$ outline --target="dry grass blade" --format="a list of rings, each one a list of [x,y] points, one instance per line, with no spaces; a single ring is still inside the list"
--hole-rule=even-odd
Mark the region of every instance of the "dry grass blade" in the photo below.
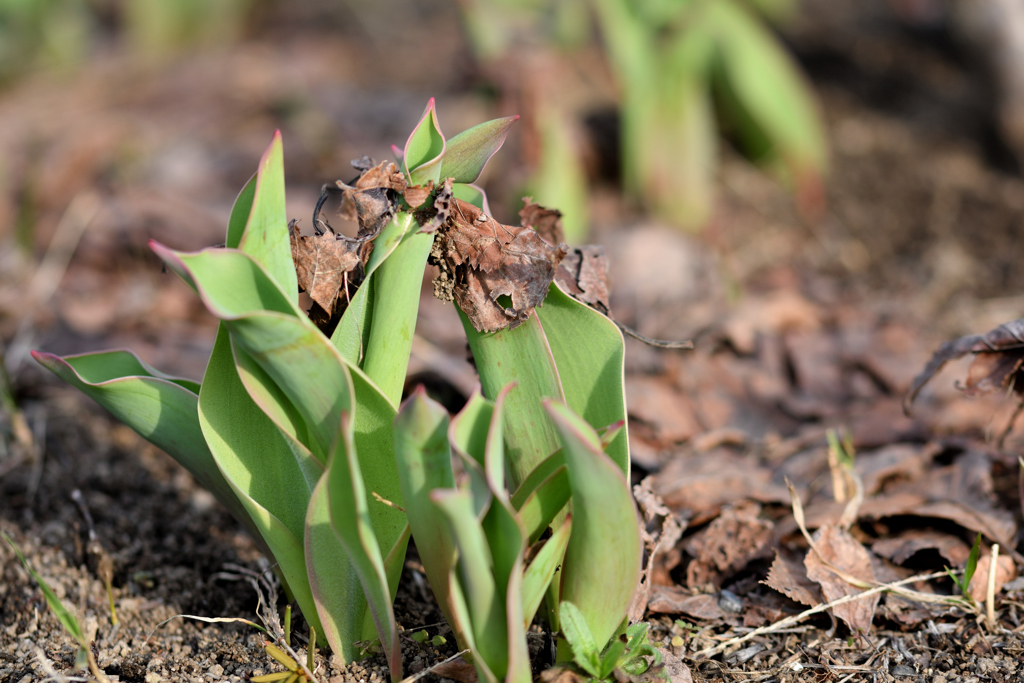
[[[795,615],[729,640],[694,654],[696,658],[710,657],[723,652],[726,648],[743,643],[755,638],[787,628],[802,621],[810,616],[849,602],[870,597],[883,592],[892,592],[902,595],[909,593],[915,596],[927,596],[913,591],[907,591],[901,587],[908,584],[946,577],[946,572],[936,572],[929,574],[917,575],[895,582],[876,586],[858,594],[845,596],[827,603],[823,603]]]

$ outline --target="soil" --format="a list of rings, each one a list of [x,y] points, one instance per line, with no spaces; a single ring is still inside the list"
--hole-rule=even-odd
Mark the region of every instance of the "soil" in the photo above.
[[[635,484],[645,478],[685,526],[684,536],[655,563],[648,612],[653,639],[697,681],[845,680],[1021,681],[1023,582],[1009,579],[997,594],[995,624],[970,610],[884,598],[865,634],[824,613],[702,659],[696,653],[807,608],[764,584],[777,553],[806,555],[785,482],[797,488],[812,528],[833,523],[841,514],[827,458],[826,430],[845,429],[856,449],[865,498],[852,531],[877,560],[876,576],[892,580],[956,565],[979,531],[1019,564],[1021,511],[1016,456],[1024,442],[1020,426],[998,443],[1015,405],[998,395],[968,401],[954,387],[967,362],[940,373],[907,418],[899,405],[912,379],[942,340],[988,330],[1024,311],[1024,280],[1017,249],[1024,226],[1024,186],[1015,157],[996,137],[990,88],[977,60],[949,36],[897,22],[888,3],[814,0],[784,35],[817,87],[833,154],[822,211],[802,210],[787,190],[726,148],[720,172],[720,200],[714,223],[701,235],[686,236],[624,206],[609,179],[595,179],[594,233],[611,253],[614,316],[652,337],[696,339],[695,351],[665,351],[627,342],[627,379]],[[189,289],[166,273],[145,246],[152,237],[185,250],[220,243],[228,211],[276,126],[284,132],[290,215],[307,220],[323,182],[351,176],[347,161],[365,153],[381,158],[410,130],[428,95],[437,95],[445,131],[507,113],[467,86],[478,82],[451,6],[394,17],[396,26],[446,38],[429,43],[430,61],[405,44],[397,61],[383,59],[391,48],[324,2],[301,17],[267,10],[229,52],[202,51],[145,68],[112,51],[65,76],[31,75],[0,95],[1,225],[0,328],[17,400],[35,443],[18,444],[16,415],[0,412],[0,524],[63,601],[80,616],[99,665],[111,679],[130,682],[238,680],[280,669],[264,651],[262,633],[241,622],[208,623],[181,616],[257,619],[257,594],[248,577],[268,570],[257,548],[228,514],[171,459],[23,357],[28,347],[64,354],[125,346],[161,370],[199,379],[216,329]],[[75,678],[75,648],[6,542],[0,552],[0,682]],[[412,373],[457,406],[472,378],[453,308],[424,296]],[[437,648],[402,638],[406,673],[415,675],[456,652],[412,553],[402,579],[396,609],[402,629],[449,637]],[[487,173],[492,200],[514,197],[530,142],[514,135]],[[317,680],[375,682],[388,676],[379,656],[348,666],[317,653]],[[115,625],[99,563],[111,559]],[[915,583],[919,591],[949,595],[949,579]],[[882,541],[921,539],[921,545],[888,551]],[[306,626],[295,617],[296,649],[304,655]],[[82,207],[98,206],[91,222],[78,216]]]

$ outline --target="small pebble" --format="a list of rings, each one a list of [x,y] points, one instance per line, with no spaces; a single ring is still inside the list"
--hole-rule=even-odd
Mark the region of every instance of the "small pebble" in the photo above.
[[[741,598],[733,592],[724,589],[719,593],[718,606],[724,611],[734,613],[741,613],[743,610],[743,602]]]

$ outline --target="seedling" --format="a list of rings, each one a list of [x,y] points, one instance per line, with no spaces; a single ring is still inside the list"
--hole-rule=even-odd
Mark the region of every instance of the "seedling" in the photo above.
[[[571,648],[574,662],[597,681],[609,680],[616,671],[621,671],[630,676],[638,676],[661,664],[662,655],[647,639],[650,624],[641,622],[631,625],[617,638],[611,641],[602,651],[597,645],[579,609],[572,602],[563,602],[560,607],[561,625],[563,633]],[[652,661],[648,661],[645,657],[650,657]]]
[[[38,585],[43,594],[47,604],[65,630],[72,638],[78,646],[76,654],[76,667],[80,669],[88,668],[98,681],[105,682],[109,681],[103,671],[99,669],[91,650],[90,643],[77,619],[73,613],[65,607],[61,601],[45,581],[32,567],[22,553],[20,549],[6,533],[1,533],[3,537],[11,547],[25,568]]]
[[[969,590],[970,584],[976,570],[980,555],[981,545],[981,535],[979,532],[969,554],[962,577],[958,577],[956,573],[948,567],[945,568],[946,573],[953,582],[960,590],[962,597],[972,605],[974,602]]]

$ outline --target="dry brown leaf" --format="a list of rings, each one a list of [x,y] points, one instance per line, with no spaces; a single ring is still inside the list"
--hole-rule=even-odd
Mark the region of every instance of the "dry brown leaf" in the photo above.
[[[682,535],[685,525],[674,512],[669,509],[651,488],[653,478],[647,477],[638,485],[633,487],[634,497],[645,521],[640,526],[641,537],[644,545],[646,559],[639,585],[629,608],[628,615],[631,623],[641,620],[646,610],[652,586],[663,574],[666,579],[668,572],[664,567],[664,556],[675,547]]]
[[[916,396],[926,383],[949,361],[958,359],[970,353],[977,355],[968,373],[967,394],[980,394],[1013,386],[1019,391],[1024,387],[1018,375],[1024,356],[1024,317],[1001,325],[983,335],[970,335],[942,344],[919,375],[915,378],[904,402],[904,409],[908,412]]]
[[[538,204],[533,203],[531,197],[523,197],[524,207],[519,211],[520,225],[531,227],[547,242],[554,245],[562,243],[565,239],[561,221],[562,213],[555,209],[546,208]]]
[[[546,242],[531,228],[502,225],[473,205],[453,198],[447,223],[438,231],[431,261],[443,263],[442,274],[451,273],[451,295],[478,331],[487,332],[514,327],[526,320],[533,309],[543,301],[559,264],[569,249],[564,243],[555,248]],[[504,306],[497,301],[502,297],[508,297],[510,305]]]
[[[662,655],[664,668],[662,670],[668,675],[669,683],[693,683],[692,675],[688,667],[678,655],[674,654],[671,650],[665,648],[660,650]],[[653,678],[650,680],[657,680]]]
[[[817,584],[807,578],[807,570],[802,559],[793,553],[783,548],[775,550],[776,556],[769,571],[768,577],[762,583],[783,594],[795,601],[812,607],[821,603],[821,591]]]
[[[382,162],[381,164],[368,168],[350,185],[337,181],[337,186],[343,190],[340,214],[344,218],[358,222],[359,229],[357,237],[361,239],[374,239],[394,216],[397,195],[406,192],[407,184],[402,173],[393,162]],[[368,159],[365,163],[372,164]]]
[[[461,657],[448,661],[442,662],[431,667],[430,672],[440,677],[454,680],[460,683],[478,683],[478,678],[475,666]]]
[[[328,233],[311,236],[302,236],[297,225],[293,224],[290,231],[291,249],[300,291],[308,292],[310,296],[330,318],[334,311],[334,306],[340,291],[347,279],[359,276],[373,246],[372,242],[347,239]]]
[[[558,283],[568,294],[606,315],[610,315],[610,300],[608,280],[608,260],[603,247],[598,245],[586,245],[569,251],[557,269],[555,278]]]
[[[827,603],[849,595],[861,594],[865,589],[851,584],[838,576],[830,566],[856,579],[866,582],[874,582],[874,576],[870,554],[850,533],[834,525],[826,525],[815,532],[814,537],[816,551],[810,549],[804,561],[808,579],[817,582],[821,588],[823,598]],[[866,633],[870,628],[879,598],[877,593],[869,597],[844,603],[833,608],[834,615],[842,620],[856,633]]]
[[[979,559],[976,568],[969,585],[969,593],[973,599],[979,603],[986,602],[989,574],[993,555],[990,553]],[[1016,577],[1016,567],[1012,558],[1006,555],[999,555],[996,564],[994,583],[994,593],[998,594],[1004,585]]]
[[[931,529],[911,529],[896,536],[880,539],[872,544],[872,551],[879,555],[890,559],[898,564],[902,564],[916,553],[923,550],[934,550],[940,554],[950,566],[963,566],[967,560],[970,552],[970,546],[957,536]]]
[[[721,619],[727,616],[726,612],[719,607],[717,598],[710,594],[693,594],[680,586],[653,586],[648,606],[648,613],[685,614],[691,617],[710,620]]]
[[[722,580],[741,570],[753,560],[770,554],[769,545],[772,540],[774,526],[770,520],[760,518],[761,506],[755,503],[746,503],[733,508],[725,508],[720,515],[705,528],[687,540],[686,549],[694,558],[687,567],[687,585],[693,587],[711,582],[719,586]]]

